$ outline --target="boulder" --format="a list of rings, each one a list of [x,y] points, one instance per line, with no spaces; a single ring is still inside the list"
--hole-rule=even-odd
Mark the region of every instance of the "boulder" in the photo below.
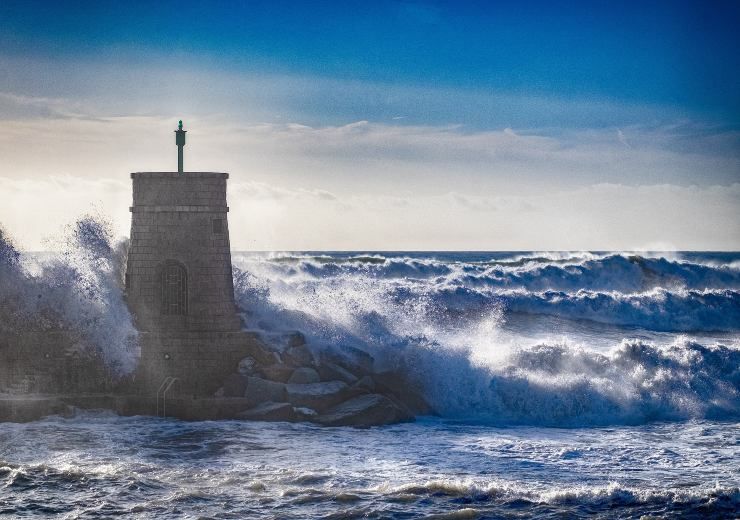
[[[374,358],[366,352],[358,348],[346,345],[341,345],[322,353],[322,359],[335,364],[339,365],[353,373],[365,375],[373,372]]]
[[[434,415],[435,412],[422,395],[406,377],[402,371],[395,370],[373,374],[373,379],[376,384],[377,391],[384,394],[400,403],[411,411],[414,415]]]
[[[294,370],[294,368],[281,364],[274,364],[266,367],[262,367],[258,370],[262,375],[266,379],[283,383],[287,382]]]
[[[240,374],[231,374],[225,379],[223,386],[223,397],[243,397],[247,384],[247,378]]]
[[[239,361],[238,367],[238,372],[242,375],[247,376],[252,375],[255,371],[257,366],[257,362],[252,356],[248,356]]]
[[[371,393],[375,392],[376,386],[374,380],[369,376],[365,376],[352,386],[352,390],[359,393]]]
[[[320,412],[328,409],[343,401],[347,398],[349,389],[348,385],[341,381],[331,381],[327,382],[307,384],[285,384],[288,401],[296,407],[306,407],[316,410]]]
[[[313,355],[306,345],[302,345],[300,346],[295,346],[287,349],[282,355],[283,361],[288,365],[295,367],[309,367],[315,364]]]
[[[411,414],[383,395],[377,394],[367,394],[349,400],[337,405],[313,420],[320,424],[328,426],[350,426],[364,428],[372,426],[411,421],[415,418]]]
[[[250,403],[255,404],[267,402],[286,402],[286,385],[282,383],[270,381],[256,377],[248,377],[246,388],[242,395],[249,400]]]
[[[266,365],[274,363],[274,355],[260,339],[256,335],[252,336],[243,335],[240,340],[238,347],[243,351],[245,355],[254,359],[258,365]]]
[[[270,322],[263,320],[259,320],[256,325],[257,325],[257,329],[261,331],[271,331],[275,328],[273,326]]]
[[[288,381],[289,384],[297,384],[316,383],[320,382],[320,377],[318,372],[312,368],[306,367],[299,367],[294,370],[291,376]]]
[[[237,418],[249,420],[264,421],[292,421],[296,419],[296,415],[291,404],[286,402],[265,402],[241,413],[237,414]]]
[[[318,417],[318,413],[314,410],[310,408],[302,407],[294,407],[293,410],[297,421],[313,421]]]
[[[302,346],[306,344],[306,340],[304,334],[298,331],[296,331],[289,334],[287,338],[287,344],[288,348],[297,347]]]
[[[358,381],[358,378],[353,373],[342,367],[329,361],[322,361],[318,368],[318,371],[322,381],[327,381],[338,380],[343,381],[349,385],[352,385]]]

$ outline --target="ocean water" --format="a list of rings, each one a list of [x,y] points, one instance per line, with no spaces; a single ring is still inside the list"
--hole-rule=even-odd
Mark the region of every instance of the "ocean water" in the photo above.
[[[191,423],[153,418],[122,418],[100,413],[70,419],[52,418],[27,424],[3,424],[0,428],[0,513],[13,517],[44,515],[66,518],[107,518],[124,515],[141,518],[425,518],[439,514],[438,518],[583,518],[596,514],[609,518],[665,517],[736,518],[740,505],[737,426],[702,420],[632,426],[556,429],[533,426],[501,427],[425,418],[415,423],[362,430],[343,428],[329,429],[303,424],[228,421]]]
[[[245,325],[269,338],[287,330],[301,330],[314,350],[343,346],[360,348],[373,355],[377,369],[404,368],[438,414],[413,423],[360,430],[295,424],[230,421],[193,423],[141,417],[122,418],[103,412],[51,418],[27,424],[0,424],[0,515],[16,516],[186,518],[557,518],[600,517],[611,518],[737,518],[740,511],[740,253],[517,252],[505,253],[323,253],[233,253],[235,290]],[[71,270],[86,274],[86,292],[67,289],[55,297],[80,299],[89,337],[100,342],[100,322],[89,316],[122,309],[113,288],[117,263],[89,259]],[[100,349],[123,370],[137,362],[124,328]],[[56,286],[44,278],[66,270],[50,270],[37,258],[32,269],[35,286]]]

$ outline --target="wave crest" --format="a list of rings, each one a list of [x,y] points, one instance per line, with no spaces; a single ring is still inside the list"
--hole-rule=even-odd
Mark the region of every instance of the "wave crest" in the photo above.
[[[124,300],[121,284],[127,246],[126,242],[114,243],[108,224],[100,219],[89,216],[82,218],[69,228],[63,243],[63,251],[47,258],[25,257],[18,252],[7,237],[0,234],[0,336],[14,340],[10,344],[33,350],[38,347],[38,338],[52,332],[57,334],[59,349],[75,348],[101,357],[113,375],[127,375],[135,369],[138,357],[137,333]]]
[[[422,483],[380,488],[376,491],[393,496],[406,495],[447,496],[463,499],[465,503],[474,503],[483,504],[492,502],[505,503],[525,502],[531,505],[571,505],[587,510],[590,506],[596,508],[658,505],[667,507],[669,511],[691,512],[709,514],[730,513],[740,506],[740,490],[736,487],[706,487],[686,489],[638,489],[612,482],[605,485],[588,485],[572,486],[554,490],[537,488],[508,481],[482,482],[467,480],[430,480]]]

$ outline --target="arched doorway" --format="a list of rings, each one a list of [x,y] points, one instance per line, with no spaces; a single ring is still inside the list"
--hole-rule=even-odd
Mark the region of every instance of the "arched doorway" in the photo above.
[[[181,264],[174,260],[167,260],[163,267],[161,275],[162,299],[162,314],[167,315],[187,315],[187,310],[188,290],[187,273],[186,268]]]

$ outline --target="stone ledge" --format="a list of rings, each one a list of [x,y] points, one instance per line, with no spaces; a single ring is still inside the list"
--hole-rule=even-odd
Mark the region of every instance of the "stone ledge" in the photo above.
[[[200,178],[219,177],[225,179],[229,179],[229,174],[224,172],[184,172],[181,174],[178,172],[130,172],[131,179],[144,178],[150,179],[155,178],[181,178],[185,179],[190,178]]]
[[[109,394],[77,394],[75,395],[0,395],[0,422],[26,422],[35,421],[50,415],[74,416],[76,409],[91,410],[110,410],[121,416],[146,415],[157,415],[157,399],[153,396]],[[167,397],[166,402],[167,416],[187,420],[219,420],[236,418],[237,414],[250,406],[250,400],[243,398],[232,398],[228,399]],[[160,415],[162,411],[162,400],[160,399]]]
[[[229,212],[229,208],[225,206],[195,205],[138,205],[130,207],[130,212],[135,213],[158,212],[199,212],[222,213]]]

